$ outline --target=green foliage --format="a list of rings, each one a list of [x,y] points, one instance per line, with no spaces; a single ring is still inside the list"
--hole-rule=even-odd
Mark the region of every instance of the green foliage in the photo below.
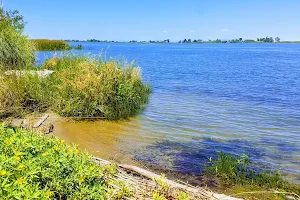
[[[33,43],[37,51],[59,51],[70,50],[71,48],[67,42],[63,40],[56,40],[38,39],[34,39],[36,40],[31,40]]]
[[[0,74],[0,116],[2,111],[2,116],[13,115],[21,115],[19,114],[35,111],[42,111],[46,109],[51,109],[56,112],[65,117],[77,117],[81,118],[96,117],[104,118],[110,120],[126,119],[139,113],[147,102],[150,92],[150,87],[142,83],[138,69],[132,65],[124,66],[120,63],[112,60],[105,62],[84,56],[80,57],[67,56],[61,59],[55,58],[45,61],[41,68],[52,69],[55,73],[47,77],[43,77],[32,71],[19,75],[14,74],[8,75]]]
[[[7,199],[106,199],[110,198],[115,199],[120,199],[128,195],[129,190],[121,185],[125,184],[116,182],[112,179],[113,175],[110,171],[111,166],[104,167],[96,165],[86,153],[79,153],[77,147],[64,144],[64,141],[57,138],[47,138],[36,133],[17,129],[7,128],[4,124],[0,124],[0,197]],[[120,192],[115,192],[108,183],[116,185],[123,188]]]
[[[248,160],[248,156],[244,154],[239,158],[229,154],[226,154],[222,152],[218,152],[217,159],[210,158],[210,163],[205,169],[206,173],[212,174],[220,178],[224,181],[228,183],[232,183],[238,185],[252,185],[257,186],[268,189],[278,189],[286,191],[291,191],[300,194],[300,188],[296,186],[292,185],[282,178],[280,172],[255,170],[251,168]]]
[[[19,16],[17,12],[5,12],[1,10],[0,12],[0,16],[3,15],[0,19],[0,70],[3,69],[8,70],[6,69],[26,68],[30,68],[33,64],[35,59],[34,54],[34,48],[31,42],[27,40],[27,36],[25,36],[21,33],[24,27],[24,24],[22,16]]]
[[[24,28],[26,23],[24,21],[23,16],[19,14],[19,11],[15,10],[4,11],[4,10],[0,8],[0,13],[1,19],[0,19],[1,21],[5,21],[8,25],[17,31],[18,31],[22,32]]]

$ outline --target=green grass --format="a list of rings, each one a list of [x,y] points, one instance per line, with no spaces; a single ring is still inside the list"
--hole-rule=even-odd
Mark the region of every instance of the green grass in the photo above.
[[[238,157],[232,155],[219,152],[216,159],[210,158],[210,164],[205,168],[205,172],[210,175],[212,175],[222,180],[223,184],[227,185],[226,189],[230,195],[236,193],[240,193],[244,197],[251,197],[264,195],[270,199],[284,199],[284,194],[291,194],[295,196],[300,195],[300,187],[296,185],[293,185],[284,179],[280,173],[276,171],[264,170],[254,170],[253,166],[249,163],[248,156],[244,154],[242,156]],[[274,193],[274,190],[277,190],[277,193]]]
[[[39,51],[59,51],[70,50],[71,48],[68,43],[63,40],[56,40],[38,39],[33,39],[35,40],[31,40],[34,45],[36,50]]]
[[[97,117],[112,120],[126,119],[136,115],[144,108],[150,94],[150,87],[142,82],[139,71],[133,64],[129,64],[122,63],[112,60],[105,62],[100,59],[96,59],[85,56],[79,57],[67,56],[60,59],[56,58],[50,59],[44,62],[40,68],[54,70],[55,73],[45,78],[37,75],[27,73],[23,76],[9,75],[0,75],[0,116],[21,115],[30,112],[38,111],[38,112],[50,109],[64,117],[91,118]]]
[[[47,138],[36,133],[7,127],[5,124],[0,124],[0,197],[7,199],[107,199],[110,197],[113,199],[121,199],[130,193],[123,193],[124,189],[114,193],[114,189],[109,185],[113,184],[122,187],[122,183],[113,180],[113,176],[116,171],[114,166],[110,165],[106,167],[99,166],[92,162],[91,158],[88,154],[79,152],[76,146],[64,145],[64,141],[57,138]]]
[[[27,40],[27,36],[23,35],[21,30],[17,30],[6,21],[1,19],[0,22],[0,70],[5,70],[16,69],[23,68],[21,69],[33,67],[32,66],[35,60],[34,50],[34,46],[31,42]]]

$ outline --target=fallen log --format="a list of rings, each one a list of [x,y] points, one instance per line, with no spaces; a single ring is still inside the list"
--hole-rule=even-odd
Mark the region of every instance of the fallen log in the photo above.
[[[166,184],[172,189],[178,189],[186,192],[190,195],[196,197],[193,199],[209,199],[216,200],[214,199],[231,200],[241,200],[238,198],[231,197],[223,194],[219,194],[203,189],[205,188],[195,187],[190,185],[178,183],[174,181],[168,179],[149,171],[136,166],[128,165],[124,164],[120,164],[118,165],[117,165],[121,170],[130,171],[135,173],[148,179],[153,180],[158,179],[162,181]],[[102,158],[93,157],[93,159],[99,163],[101,165],[106,165],[111,164],[111,162],[101,159]]]
[[[44,115],[33,127],[33,128],[37,128],[50,116],[48,114]]]

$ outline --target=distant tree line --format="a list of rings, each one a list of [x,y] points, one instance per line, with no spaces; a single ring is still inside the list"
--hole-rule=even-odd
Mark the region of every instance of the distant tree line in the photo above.
[[[181,40],[177,42],[171,42],[170,39],[160,40],[139,41],[137,40],[130,40],[129,43],[257,43],[266,43],[281,42],[281,39],[278,37],[277,36],[274,40],[273,37],[268,37],[268,36],[264,38],[257,38],[256,40],[252,39],[247,39],[239,38],[226,40],[218,39],[213,40],[191,39],[190,38]],[[94,42],[113,43],[128,43],[126,42],[117,41],[109,40],[101,40],[93,39],[89,39],[87,40],[65,40],[68,42]]]
[[[219,39],[213,40],[205,40],[207,41],[200,39],[194,40],[190,39],[186,39],[178,41],[178,43],[247,43],[264,42],[270,43],[275,42],[280,42],[280,38],[278,37],[275,38],[275,40],[271,37],[266,37],[264,38],[257,38],[257,40],[249,39],[237,38],[238,39],[224,40]]]

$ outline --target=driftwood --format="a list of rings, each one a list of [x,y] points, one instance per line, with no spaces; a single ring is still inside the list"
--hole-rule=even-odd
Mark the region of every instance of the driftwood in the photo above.
[[[206,199],[213,200],[217,199],[228,200],[240,200],[237,198],[231,197],[223,194],[219,194],[212,192],[200,187],[196,187],[186,184],[179,183],[160,176],[154,173],[136,166],[121,164],[117,165],[119,174],[117,176],[126,183],[129,187],[134,188],[139,193],[143,193],[143,190],[149,190],[149,186],[155,188],[156,186],[154,179],[158,179],[165,183],[170,188],[169,190],[171,194],[175,192],[175,193],[179,191],[183,191],[189,194],[190,199]],[[104,160],[100,158],[93,157],[93,160],[102,165],[106,165],[111,164],[111,162]],[[137,176],[130,175],[128,172],[134,172]],[[146,197],[142,199],[147,199]]]
[[[48,114],[44,115],[33,127],[33,128],[37,128],[50,116]]]

